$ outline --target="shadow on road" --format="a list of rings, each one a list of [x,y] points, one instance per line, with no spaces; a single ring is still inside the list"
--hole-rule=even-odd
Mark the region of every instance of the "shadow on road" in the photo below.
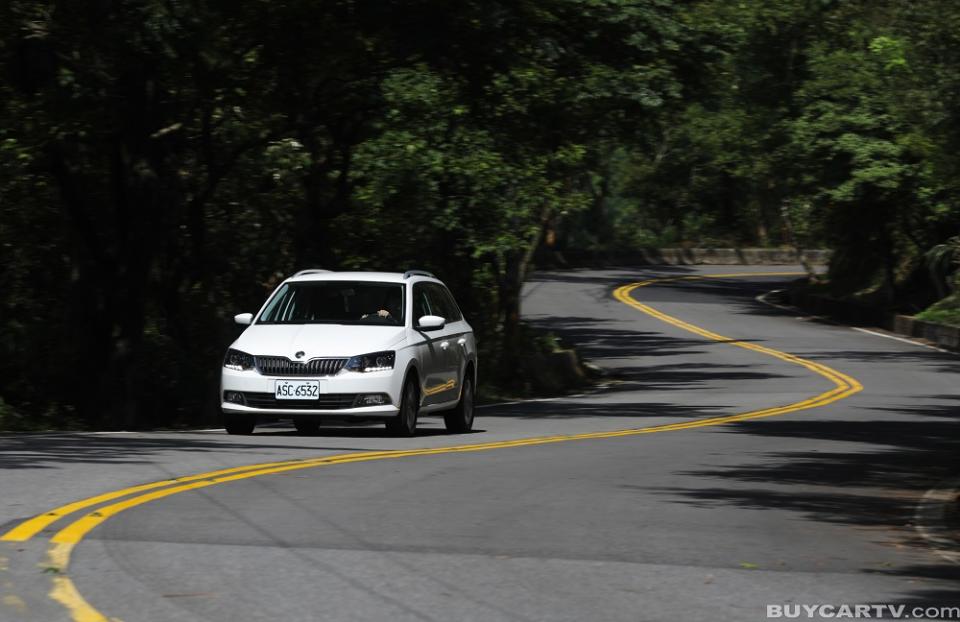
[[[287,451],[331,451],[344,452],[383,451],[384,447],[364,447],[315,444],[281,444],[267,442],[263,439],[278,439],[295,437],[320,441],[324,438],[386,439],[395,437],[380,424],[370,424],[362,426],[322,426],[318,434],[310,435],[302,434],[293,429],[291,423],[260,425],[252,436],[227,436],[225,432],[181,432],[110,435],[71,433],[51,435],[11,436],[0,437],[0,469],[57,468],[72,464],[154,464],[159,455],[167,452],[204,454],[249,455],[253,463],[285,459],[282,454],[267,453],[268,450]],[[470,436],[486,431],[480,428],[464,434],[451,434],[443,428],[419,427],[416,434],[418,438],[441,436],[460,437],[468,444]],[[291,459],[301,457],[287,455]]]
[[[104,436],[77,433],[51,436],[11,437],[0,438],[0,469],[57,468],[72,464],[154,464],[157,460],[157,456],[166,452],[212,454],[250,455],[252,462],[280,460],[282,456],[266,454],[264,450],[318,450],[363,451],[377,449],[353,447],[286,445],[265,443],[261,437],[272,435],[258,433],[251,437],[231,437],[227,441],[220,433],[208,440],[198,439],[196,434],[186,433],[172,433],[166,437],[156,437],[157,433],[151,433],[150,437]]]
[[[667,356],[693,354],[702,354],[710,343],[702,339],[672,338],[656,332],[636,330],[635,328],[618,328],[613,321],[595,318],[572,316],[554,316],[547,320],[538,320],[532,323],[539,328],[553,333],[566,343],[574,344],[583,357],[602,365],[603,359],[610,358],[619,360],[642,356]]]
[[[960,356],[936,351],[931,349],[921,349],[918,345],[915,350],[907,351],[857,350],[846,350],[807,352],[802,355],[814,359],[835,361],[840,366],[843,362],[864,363],[882,362],[904,364],[909,363],[914,372],[918,370],[918,364],[923,372],[960,374]]]
[[[702,487],[670,488],[645,488],[699,507],[734,506],[756,510],[788,510],[800,514],[805,519],[877,530],[878,539],[892,546],[912,548],[931,562],[890,568],[863,568],[864,572],[912,578],[960,579],[960,566],[943,561],[930,552],[931,545],[913,528],[917,504],[924,492],[960,472],[960,396],[941,395],[930,398],[944,403],[933,405],[898,404],[863,409],[876,414],[878,419],[789,421],[769,420],[740,423],[715,429],[718,433],[755,436],[763,440],[759,444],[774,446],[767,438],[808,439],[818,441],[807,451],[770,451],[759,458],[753,456],[737,465],[716,467],[683,473],[710,483]],[[925,590],[918,586],[902,603],[911,606],[938,606],[960,603],[960,590]],[[892,413],[905,417],[891,420]]]
[[[321,426],[318,433],[306,435],[291,429],[265,429],[257,428],[256,436],[291,437],[309,437],[313,438],[332,437],[361,438],[396,438],[393,434],[384,429],[383,425],[373,425],[368,427],[346,426],[341,427],[335,426]],[[482,429],[475,429],[470,432],[453,434],[442,428],[433,428],[417,427],[416,437],[455,436],[466,437],[484,432]],[[349,449],[337,447],[332,449]]]
[[[634,419],[632,422],[624,422],[624,426],[631,428],[652,425],[644,419],[659,418],[679,418],[692,419],[717,415],[728,409],[723,406],[707,408],[659,402],[615,401],[594,402],[579,398],[567,400],[554,400],[526,403],[520,408],[499,408],[484,412],[482,416],[494,416],[504,418],[539,419],[571,419],[596,417]]]
[[[960,600],[960,588],[924,587],[924,579],[960,579],[960,567],[937,557],[913,526],[918,501],[926,491],[960,472],[960,394],[925,395],[911,383],[912,374],[923,375],[924,386],[936,385],[930,379],[960,372],[960,357],[935,351],[885,345],[881,338],[863,348],[854,332],[836,328],[835,350],[820,345],[795,353],[849,371],[881,368],[894,379],[902,368],[901,382],[885,388],[890,392],[902,391],[902,397],[882,397],[882,393],[865,392],[860,398],[816,411],[806,418],[766,419],[712,428],[712,433],[754,437],[760,453],[751,452],[727,462],[682,473],[693,483],[682,487],[630,486],[640,492],[654,492],[671,501],[707,509],[726,506],[762,511],[792,512],[804,520],[847,525],[875,533],[877,541],[912,552],[899,567],[863,568],[861,572],[903,577],[906,585],[900,603],[909,607],[956,605]],[[669,338],[655,332],[634,332],[625,320],[538,316],[536,326],[555,332],[604,368],[626,381],[611,391],[657,390],[678,392],[708,386],[713,381],[739,381],[779,377],[763,367],[672,361],[670,355],[707,356],[712,344],[699,339]],[[755,297],[790,280],[703,280],[661,284],[637,293],[636,298],[656,308],[660,303],[711,304],[740,316],[792,316],[796,314],[756,302]],[[618,406],[630,418],[660,413],[672,417],[699,417],[718,413],[666,403],[629,403]],[[596,297],[609,296],[615,287],[640,278],[624,274],[605,279],[564,273],[548,275],[550,280],[597,287]],[[560,416],[590,413],[590,407],[550,402],[531,411],[532,416]],[[609,417],[611,405],[594,402]],[[884,386],[867,386],[884,392]]]

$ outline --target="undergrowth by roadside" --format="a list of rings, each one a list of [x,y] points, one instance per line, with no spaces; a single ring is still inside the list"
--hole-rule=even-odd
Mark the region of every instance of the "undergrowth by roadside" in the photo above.
[[[478,400],[481,404],[535,397],[549,397],[561,395],[581,389],[593,381],[592,373],[582,364],[573,344],[567,344],[551,332],[539,330],[527,324],[522,324],[518,341],[515,345],[516,350],[524,353],[521,370],[484,369],[484,360],[480,359],[480,377],[478,393]]]
[[[929,307],[915,316],[919,320],[956,326],[960,326],[960,293],[954,293]]]
[[[28,416],[16,410],[0,396],[0,432],[33,432],[57,430],[70,431],[76,431],[85,429],[81,422],[73,416],[51,413],[45,413],[39,416],[34,415]]]

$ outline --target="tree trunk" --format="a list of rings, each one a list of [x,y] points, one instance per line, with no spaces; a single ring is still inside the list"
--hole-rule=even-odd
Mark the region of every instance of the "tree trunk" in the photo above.
[[[502,323],[501,340],[501,370],[516,370],[520,364],[518,347],[521,337],[521,318],[522,288],[534,256],[543,238],[545,230],[549,223],[550,209],[545,207],[541,215],[541,223],[537,233],[525,249],[517,249],[504,254],[498,284],[499,315]]]
[[[781,207],[781,219],[788,244],[794,248],[797,260],[802,266],[810,281],[816,283],[818,280],[818,276],[814,268],[805,257],[804,250],[798,237],[795,232],[789,211],[789,207],[784,203]]]

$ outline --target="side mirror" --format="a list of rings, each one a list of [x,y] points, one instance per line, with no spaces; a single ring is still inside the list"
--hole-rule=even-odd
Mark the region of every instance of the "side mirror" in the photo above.
[[[423,331],[433,331],[442,329],[445,325],[445,318],[433,315],[426,315],[419,318],[416,329]]]
[[[234,316],[234,320],[236,324],[243,325],[249,325],[252,323],[253,315],[252,313],[242,313]]]

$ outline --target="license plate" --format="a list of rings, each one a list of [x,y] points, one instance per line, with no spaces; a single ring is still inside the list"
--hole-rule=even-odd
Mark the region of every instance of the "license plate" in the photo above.
[[[320,393],[320,381],[316,380],[295,380],[279,379],[275,381],[275,399],[280,400],[315,400],[319,399]]]

